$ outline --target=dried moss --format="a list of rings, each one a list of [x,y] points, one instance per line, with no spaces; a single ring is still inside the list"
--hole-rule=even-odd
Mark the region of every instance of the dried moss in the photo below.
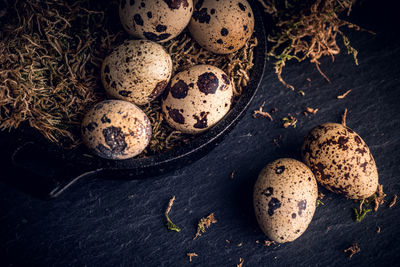
[[[328,81],[329,79],[322,71],[319,66],[321,57],[326,56],[330,56],[333,60],[335,55],[340,54],[340,50],[337,40],[340,35],[348,54],[352,54],[357,65],[358,65],[357,54],[357,50],[352,47],[349,40],[344,34],[341,29],[345,27],[361,30],[358,26],[344,20],[339,17],[342,13],[346,12],[348,16],[352,7],[352,0],[306,0],[302,1],[294,0],[287,0],[283,1],[273,0],[258,0],[263,6],[266,13],[270,15],[274,28],[272,33],[267,39],[272,43],[272,47],[268,52],[268,57],[274,61],[275,71],[279,80],[288,88],[294,89],[293,85],[286,82],[282,77],[282,71],[287,62],[294,59],[300,62],[307,60],[315,65],[320,74]]]
[[[68,147],[73,147],[80,143],[79,127],[82,116],[90,106],[104,98],[104,94],[99,85],[99,69],[103,59],[123,32],[114,31],[109,27],[103,27],[111,23],[104,14],[117,5],[115,1],[95,9],[89,9],[90,1],[64,1],[60,0],[50,1],[29,0],[25,1],[15,1],[14,5],[6,9],[6,15],[1,18],[2,36],[0,43],[0,68],[0,130],[17,128],[24,122],[28,122],[30,126],[38,130],[48,139]]]

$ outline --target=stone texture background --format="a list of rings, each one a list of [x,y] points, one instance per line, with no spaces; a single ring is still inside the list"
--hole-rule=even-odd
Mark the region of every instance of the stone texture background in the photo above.
[[[399,39],[394,24],[396,17],[389,6],[377,6],[371,1],[366,1],[364,7],[354,11],[351,20],[378,33],[374,36],[364,32],[348,32],[352,45],[359,50],[359,66],[355,66],[351,57],[341,53],[333,64],[329,58],[323,59],[321,67],[333,82],[327,83],[310,63],[290,64],[285,68],[284,78],[307,94],[303,97],[283,87],[276,78],[272,65],[268,63],[261,87],[245,116],[219,146],[204,157],[191,165],[159,177],[143,180],[123,181],[112,179],[98,179],[94,177],[81,180],[58,198],[50,201],[43,201],[0,181],[0,266],[168,266],[234,266],[244,257],[244,266],[354,266],[377,265],[394,266],[400,258],[399,204],[390,209],[386,206],[394,194],[400,194],[399,174],[400,170],[400,105],[400,52]],[[320,188],[326,195],[323,201],[325,205],[317,208],[314,218],[305,233],[293,243],[267,247],[263,244],[266,239],[256,223],[252,203],[252,189],[259,171],[269,162],[281,157],[300,158],[300,149],[304,136],[312,127],[325,122],[339,122],[345,108],[349,109],[347,124],[365,140],[375,158],[384,190],[388,195],[386,204],[376,213],[369,213],[361,223],[354,222],[352,209],[358,204]],[[194,241],[197,221],[213,211],[218,222],[199,238]],[[175,223],[183,229],[180,233],[168,231],[165,225],[164,212],[172,195],[177,195],[170,216]],[[252,118],[252,110],[256,109],[266,100],[265,110],[278,109],[273,121]],[[281,121],[289,112],[298,119],[297,128],[284,129]],[[362,250],[350,260],[343,251],[353,242],[357,242]],[[302,114],[306,106],[320,109],[318,113],[307,117]],[[0,180],[12,179],[15,173],[10,171],[2,171]],[[339,100],[335,98],[349,89],[353,90],[345,99]],[[199,256],[189,263],[187,252],[196,252]],[[276,147],[272,141],[282,135],[281,147]],[[235,175],[232,181],[229,176],[233,170]],[[381,234],[375,233],[380,226]]]

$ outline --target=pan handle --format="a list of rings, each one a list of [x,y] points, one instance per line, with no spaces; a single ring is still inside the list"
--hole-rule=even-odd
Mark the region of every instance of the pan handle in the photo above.
[[[8,175],[13,178],[9,183],[27,193],[43,199],[53,199],[61,194],[82,178],[92,176],[102,171],[103,169],[88,170],[86,166],[68,162],[67,156],[57,151],[51,151],[34,142],[26,142],[14,150],[10,158],[10,163],[11,170]]]

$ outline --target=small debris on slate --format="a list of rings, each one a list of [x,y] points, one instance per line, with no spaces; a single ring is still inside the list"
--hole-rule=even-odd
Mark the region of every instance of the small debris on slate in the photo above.
[[[397,196],[396,193],[393,197],[393,198],[389,205],[389,208],[391,208],[396,204],[397,200]]]
[[[344,126],[346,126],[346,119],[348,110],[347,107],[344,111],[343,115],[342,116],[342,120],[341,124]]]
[[[214,216],[214,213],[210,213],[205,219],[204,217],[200,219],[199,223],[198,221],[197,231],[195,236],[193,239],[194,241],[197,237],[201,236],[201,233],[205,233],[205,229],[209,228],[212,223],[216,223],[217,222]]]
[[[383,185],[378,185],[378,186],[375,199],[374,200],[374,204],[375,204],[374,208],[374,212],[378,212],[377,211],[379,207],[379,206],[383,205],[385,200],[383,199],[387,196],[386,195],[383,191]]]
[[[310,107],[306,107],[304,114],[306,115],[310,114],[315,115],[317,113],[318,109],[315,109]]]
[[[365,207],[363,207],[364,202],[366,202],[366,204],[368,207],[370,202],[367,198],[367,200],[363,199],[360,203],[359,210],[355,208],[352,210],[354,210],[355,218],[357,222],[361,222],[365,217],[367,213],[372,211],[372,209],[368,209]]]
[[[242,267],[244,263],[244,259],[242,258],[239,259],[239,264],[237,264],[237,267]]]
[[[379,225],[376,231],[376,232],[378,235],[381,231],[381,227]]]
[[[235,171],[232,171],[230,175],[230,179],[233,180],[235,176]]]
[[[267,112],[263,111],[263,108],[265,104],[265,100],[261,106],[260,106],[258,110],[254,110],[253,113],[253,118],[258,118],[257,114],[258,115],[262,116],[261,117],[270,119],[270,121],[273,121],[273,119],[271,115]]]
[[[345,253],[350,252],[349,256],[350,260],[355,254],[360,252],[361,251],[357,243],[352,243],[350,247],[344,250]]]
[[[192,257],[197,257],[198,255],[196,253],[192,252],[191,253],[187,253],[188,258],[189,256],[189,261],[192,262]]]
[[[172,222],[169,217],[169,213],[171,209],[175,199],[175,196],[173,196],[170,200],[166,212],[165,210],[165,215],[167,222],[166,226],[167,226],[168,229],[173,231],[180,232],[181,229],[173,223]]]
[[[265,240],[264,243],[265,246],[268,247],[272,245],[275,245],[277,243],[274,241]]]
[[[351,89],[347,91],[343,94],[338,96],[337,95],[337,99],[342,99],[346,97],[352,90]]]
[[[299,121],[297,119],[289,114],[288,117],[285,117],[282,119],[284,123],[283,126],[285,128],[287,128],[291,126],[294,128],[296,128],[297,125],[295,124]]]

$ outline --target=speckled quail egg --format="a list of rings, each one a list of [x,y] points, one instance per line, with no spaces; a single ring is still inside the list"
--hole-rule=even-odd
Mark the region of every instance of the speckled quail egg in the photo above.
[[[95,105],[84,117],[81,128],[83,141],[94,153],[103,158],[118,160],[130,158],[140,154],[146,147],[150,140],[152,132],[151,124],[147,116],[142,110],[132,103],[119,100],[106,100]]]
[[[130,40],[117,47],[110,55],[106,57],[102,65],[101,76],[103,84],[107,92],[111,97],[132,102],[139,105],[143,105],[148,103],[160,95],[167,85],[172,75],[172,61],[170,56],[162,46],[153,42],[145,40]]]
[[[209,65],[197,65],[179,73],[172,79],[164,98],[162,105],[162,110],[167,122],[174,128],[182,132],[194,134],[202,132],[209,128],[223,118],[230,108],[233,95],[232,86],[228,76],[219,68]]]
[[[303,163],[293,159],[287,158],[283,158],[275,161],[267,165],[260,173],[254,187],[253,201],[257,220],[262,231],[272,240],[281,243],[290,242],[296,239],[304,233],[312,219],[316,206],[316,202],[318,195],[317,183],[313,174],[309,168]]]
[[[306,135],[302,150],[303,161],[310,167],[319,183],[328,189],[336,193],[344,194],[346,197],[354,199],[362,199],[367,198],[376,192],[378,184],[378,174],[376,165],[373,157],[368,147],[358,134],[349,128],[340,124],[334,123],[328,123],[317,126]]]
[[[252,35],[254,27],[254,18],[252,10],[249,4],[246,0],[222,0],[218,1],[212,0],[200,0],[195,2],[195,7],[192,18],[189,24],[189,30],[194,39],[204,48],[212,52],[219,54],[226,54],[234,52],[238,50],[244,46],[246,42]]]
[[[193,0],[122,0],[120,3],[119,11],[121,23],[127,32],[132,35],[139,38],[145,38],[152,41],[163,42],[167,41],[175,37],[182,32],[189,22],[193,11]]]

